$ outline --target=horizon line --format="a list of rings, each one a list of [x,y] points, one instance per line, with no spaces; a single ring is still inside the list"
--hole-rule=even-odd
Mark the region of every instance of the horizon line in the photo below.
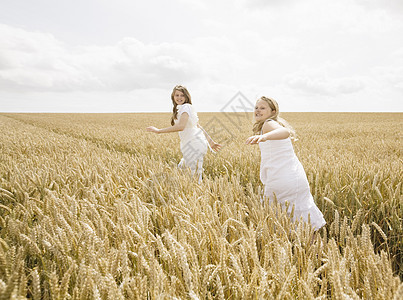
[[[95,111],[90,111],[86,112],[80,111],[0,111],[0,114],[5,113],[25,113],[30,114],[28,113],[36,114],[34,113],[63,114],[121,114],[128,113],[132,114],[139,113],[151,113],[149,114],[158,113],[172,113],[168,111],[112,111],[108,112],[100,111],[99,112]],[[281,113],[403,113],[403,111],[281,111]],[[197,113],[246,113],[244,111],[199,111]],[[253,111],[248,111],[247,113],[253,113]]]

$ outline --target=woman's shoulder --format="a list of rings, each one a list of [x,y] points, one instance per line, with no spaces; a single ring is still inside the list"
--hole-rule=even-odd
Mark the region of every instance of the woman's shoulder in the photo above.
[[[193,110],[193,108],[191,104],[189,103],[184,103],[182,106],[182,110],[188,111],[189,110]]]
[[[262,127],[262,132],[267,132],[275,129],[281,126],[278,122],[272,119],[267,119],[264,123]]]
[[[178,110],[181,110],[188,109],[192,108],[192,105],[189,103],[185,103],[181,105],[179,105],[177,106]]]
[[[276,120],[270,119],[268,119],[264,121],[263,126],[270,126],[270,127],[274,125],[275,127],[275,124],[279,124]]]
[[[189,114],[189,116],[193,114],[194,114],[194,110],[191,104],[187,103],[180,105],[178,105],[178,114],[180,115],[185,112]]]

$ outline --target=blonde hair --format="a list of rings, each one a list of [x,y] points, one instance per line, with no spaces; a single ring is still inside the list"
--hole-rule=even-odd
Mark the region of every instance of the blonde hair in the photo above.
[[[177,110],[177,105],[175,101],[174,100],[174,95],[176,91],[180,91],[180,92],[184,93],[186,99],[184,103],[187,103],[192,104],[191,99],[190,93],[188,91],[185,86],[180,85],[176,85],[173,89],[172,93],[171,94],[171,98],[173,105],[173,113],[171,119],[171,123],[172,127],[175,123],[174,120],[176,120],[178,111]]]
[[[258,99],[256,103],[259,101],[265,101],[269,106],[271,110],[275,112],[270,118],[260,121],[256,121],[253,127],[253,130],[254,134],[260,134],[261,131],[264,124],[267,120],[273,120],[277,122],[282,126],[286,128],[290,131],[290,138],[294,140],[297,140],[295,131],[292,127],[287,121],[280,117],[279,105],[278,104],[276,100],[263,96]]]

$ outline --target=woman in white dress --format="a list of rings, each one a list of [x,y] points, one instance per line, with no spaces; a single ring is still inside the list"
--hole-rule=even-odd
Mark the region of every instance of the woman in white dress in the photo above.
[[[295,154],[291,140],[295,137],[295,133],[291,126],[283,119],[279,117],[279,107],[275,100],[262,96],[256,103],[254,114],[255,122],[253,130],[255,135],[248,138],[246,144],[259,144],[261,152],[260,178],[264,186],[264,199],[268,199],[269,203],[276,199],[284,208],[287,201],[289,204],[288,213],[290,213],[294,205],[294,220],[301,217],[307,223],[309,216],[312,227],[316,230],[320,228],[326,224],[323,215],[316,205],[310,192],[309,184],[303,167]]]
[[[171,119],[171,127],[159,129],[153,126],[147,127],[145,130],[159,134],[162,133],[179,132],[180,142],[180,147],[183,157],[178,165],[181,168],[190,168],[191,172],[197,176],[199,184],[202,180],[203,162],[204,156],[207,152],[208,144],[212,150],[216,151],[220,150],[221,145],[217,144],[198,123],[198,117],[192,105],[190,93],[188,91],[184,86],[178,85],[174,87],[171,95],[171,99],[173,104],[173,113]]]

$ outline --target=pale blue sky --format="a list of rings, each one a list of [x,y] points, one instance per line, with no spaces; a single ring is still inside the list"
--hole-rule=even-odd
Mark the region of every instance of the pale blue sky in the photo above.
[[[170,95],[173,85],[180,84],[187,86],[198,111],[219,111],[240,90],[252,103],[261,95],[276,98],[282,111],[403,111],[403,3],[397,0],[307,0],[303,1],[289,0],[225,0],[221,1],[205,0],[140,1],[120,0],[84,0],[58,1],[46,0],[26,1],[20,0],[0,1],[0,111],[43,112],[110,112],[171,111]]]

